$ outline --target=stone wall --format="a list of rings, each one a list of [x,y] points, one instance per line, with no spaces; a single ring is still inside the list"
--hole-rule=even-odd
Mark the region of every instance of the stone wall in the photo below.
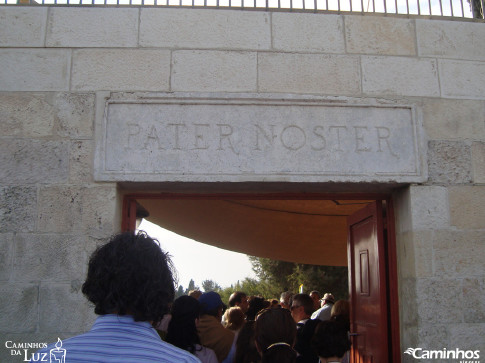
[[[478,22],[416,19],[388,16],[339,15],[195,9],[24,7],[0,7],[0,333],[2,341],[49,342],[85,331],[92,323],[93,313],[80,292],[88,255],[101,240],[120,228],[120,196],[116,184],[93,181],[94,127],[98,92],[154,92],[285,93],[377,99],[415,104],[419,110],[427,138],[428,182],[395,191],[400,294],[401,348],[413,347],[479,349],[484,356],[485,316],[485,102],[485,25]],[[1,346],[0,361],[14,361],[8,350]]]

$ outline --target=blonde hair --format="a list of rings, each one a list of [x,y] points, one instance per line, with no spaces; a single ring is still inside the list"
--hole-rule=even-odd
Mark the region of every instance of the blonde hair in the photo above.
[[[224,314],[224,319],[226,323],[225,327],[228,329],[235,331],[241,329],[245,322],[245,315],[242,310],[238,307],[232,307],[228,309],[227,309],[225,313]]]
[[[196,299],[198,299],[202,294],[203,293],[199,290],[190,290],[188,294],[188,296],[190,296]]]

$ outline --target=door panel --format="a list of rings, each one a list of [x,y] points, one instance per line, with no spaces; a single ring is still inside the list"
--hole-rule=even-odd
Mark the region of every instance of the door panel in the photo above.
[[[352,340],[351,363],[361,362],[384,363],[389,362],[388,347],[387,316],[387,309],[385,265],[385,255],[383,231],[382,206],[380,201],[376,201],[348,218],[348,235],[349,277],[351,308],[351,334]]]

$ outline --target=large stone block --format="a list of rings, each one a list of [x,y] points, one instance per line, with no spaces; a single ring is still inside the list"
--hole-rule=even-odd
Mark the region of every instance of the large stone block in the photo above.
[[[117,219],[117,193],[115,184],[109,184],[105,186],[93,187],[89,187],[83,190],[82,217],[82,223],[85,235],[96,238],[104,238],[108,237],[120,229],[116,223]]]
[[[416,28],[418,43],[418,52],[420,56],[427,56],[457,59],[476,60],[485,60],[485,49],[482,42],[485,37],[485,28],[482,23],[477,23],[457,21],[446,21],[424,20],[416,19]]]
[[[405,57],[382,57],[362,56],[363,88],[363,92],[369,95],[377,95],[418,96],[425,96],[436,97],[440,95],[440,88],[438,78],[438,71],[436,61],[432,59],[420,59]]]
[[[31,284],[15,284],[0,284],[0,317],[0,333],[24,333],[33,332],[37,329],[38,323],[38,286]],[[2,340],[2,345],[5,343]]]
[[[412,326],[410,327],[401,327],[401,332],[400,336],[401,340],[401,347],[403,351],[409,348],[414,347],[418,347],[419,343],[417,339],[417,330],[418,330],[417,326]],[[401,358],[401,363],[415,363],[419,362],[413,357],[409,355],[403,354]]]
[[[169,87],[170,67],[170,52],[165,50],[133,49],[126,50],[118,49],[86,49],[74,51],[73,56],[72,83],[71,89],[78,91],[108,90],[115,91],[135,91],[139,90],[152,91],[167,91]]]
[[[412,240],[412,232],[405,232],[403,233],[397,233],[396,236],[397,254],[399,263],[398,266],[398,270],[400,278],[407,278],[415,276],[415,265],[414,250]]]
[[[58,135],[73,138],[93,138],[94,119],[95,99],[94,94],[59,93],[61,94],[56,94],[54,102],[55,102],[56,113],[58,120]]]
[[[223,11],[206,9],[198,12],[191,9],[146,9],[141,9],[140,22],[140,46],[147,47],[214,49],[262,50],[271,48],[271,35],[269,13],[257,12]]]
[[[138,9],[106,8],[98,8],[54,7],[50,9],[46,41],[47,47],[136,47],[138,39]]]
[[[50,94],[28,93],[0,93],[0,135],[5,136],[34,137],[47,137],[55,134],[56,116],[56,112],[52,104]]]
[[[405,301],[406,303],[399,303],[400,315],[400,319],[401,327],[405,328],[414,327],[418,326],[417,301],[418,297],[416,291],[416,278],[400,278],[399,283],[399,297],[400,301]]]
[[[51,284],[40,287],[40,329],[42,332],[55,333],[78,333],[89,330],[96,319],[93,308],[79,290],[70,284],[50,285]]]
[[[336,15],[307,14],[287,13],[282,13],[274,12],[272,15],[272,28],[273,46],[275,50],[290,51],[317,52],[332,53],[345,53],[345,47],[343,31],[343,17]]]
[[[410,202],[412,217],[412,228],[414,231],[440,229],[449,228],[450,222],[450,217],[448,195],[447,189],[443,187],[433,186],[412,186],[410,189]]]
[[[469,278],[463,280],[463,294],[464,304],[463,308],[467,313],[464,318],[466,323],[485,323],[485,277]]]
[[[20,139],[4,139],[0,145],[0,178],[0,182],[12,184],[20,183],[24,184],[29,183],[59,183],[66,182],[68,178],[69,148],[69,143],[64,141],[51,141]]]
[[[37,212],[37,188],[33,186],[2,186],[0,189],[0,232],[29,232],[34,231]]]
[[[430,181],[434,183],[445,184],[466,184],[472,182],[471,150],[470,146],[465,142],[449,141],[430,141],[428,144],[428,168]]]
[[[425,326],[428,324],[454,324],[463,322],[465,312],[463,308],[463,301],[461,281],[453,279],[433,278],[429,279],[417,279],[417,312],[420,326]]]
[[[69,84],[71,57],[71,51],[64,49],[0,49],[0,76],[0,91],[65,91],[69,90]]]
[[[360,63],[358,57],[339,56],[312,54],[268,53],[260,53],[258,58],[258,71],[259,91],[264,92],[281,92],[331,94],[350,95],[355,95],[360,93]]]
[[[347,50],[348,53],[387,55],[416,55],[416,42],[414,21],[409,19],[389,18],[370,16],[354,15],[356,16],[345,16],[345,31]]]
[[[1,93],[0,98],[0,135],[5,136],[32,137],[51,137],[56,135],[74,138],[91,138],[93,134],[94,120],[94,94],[58,93]]]
[[[47,8],[35,7],[2,7],[0,10],[0,47],[44,47],[44,42],[47,18]]]
[[[423,182],[427,177],[422,168],[421,143],[415,134],[420,132],[412,108],[407,106],[367,107],[358,101],[340,98],[336,103],[334,98],[288,95],[220,95],[215,96],[177,93],[173,94],[150,94],[148,99],[143,94],[114,96],[106,103],[106,119],[99,118],[95,167],[95,180],[102,181],[220,181],[224,180],[305,181],[328,181],[345,180],[354,182],[383,180]]]
[[[472,161],[473,179],[474,183],[478,183],[482,184],[485,183],[485,142],[476,142],[472,144]]]
[[[69,180],[71,184],[76,184],[91,183],[93,180],[93,174],[94,144],[92,140],[75,140],[71,142],[70,151],[70,159]]]
[[[82,208],[83,188],[72,186],[46,186],[40,188],[39,197],[38,226],[38,230],[42,232],[69,233],[78,232],[82,230]]]
[[[485,140],[485,102],[474,100],[431,99],[426,99],[423,105],[423,119],[425,128],[429,139],[446,140],[479,139]]]
[[[411,198],[411,188],[407,188],[397,189],[393,194],[394,205],[396,234],[400,235],[413,230],[412,221]]]
[[[454,324],[449,327],[449,334],[450,344],[453,348],[456,347],[461,350],[465,350],[480,351],[480,357],[482,358],[485,351],[485,340],[482,338],[485,337],[485,323],[479,323],[474,324],[466,323],[468,324]]]
[[[14,241],[15,248],[13,266],[12,280],[17,282],[21,281],[25,282],[38,281],[70,281],[84,276],[84,269],[87,262],[83,237],[61,234],[17,234]]]
[[[402,277],[429,277],[433,276],[433,242],[433,231],[421,230],[423,231],[407,232],[398,237],[399,261],[399,265]]]
[[[483,208],[485,201],[485,186],[459,186],[449,188],[450,209],[451,217],[451,225],[461,229],[485,229],[485,208]]]
[[[441,230],[435,232],[433,244],[435,276],[440,276],[460,278],[474,276],[483,276],[485,269],[485,232],[477,231],[463,231]]]
[[[174,91],[223,91],[232,92],[255,91],[257,86],[257,58],[256,53],[250,52],[197,51],[188,50],[186,51],[177,51],[173,52],[173,63],[172,80],[171,84]]]
[[[485,62],[458,61],[452,60],[439,60],[439,67],[441,91],[443,97],[462,98],[478,99],[485,100]]]
[[[8,281],[10,277],[11,269],[12,271],[13,247],[13,234],[9,233],[1,233],[0,236],[0,281]]]
[[[423,324],[419,326],[418,330],[417,339],[419,343],[414,347],[423,347],[423,349],[434,350],[438,350],[443,349],[444,346],[449,348],[448,344],[449,338],[448,325],[437,323],[439,324]]]

